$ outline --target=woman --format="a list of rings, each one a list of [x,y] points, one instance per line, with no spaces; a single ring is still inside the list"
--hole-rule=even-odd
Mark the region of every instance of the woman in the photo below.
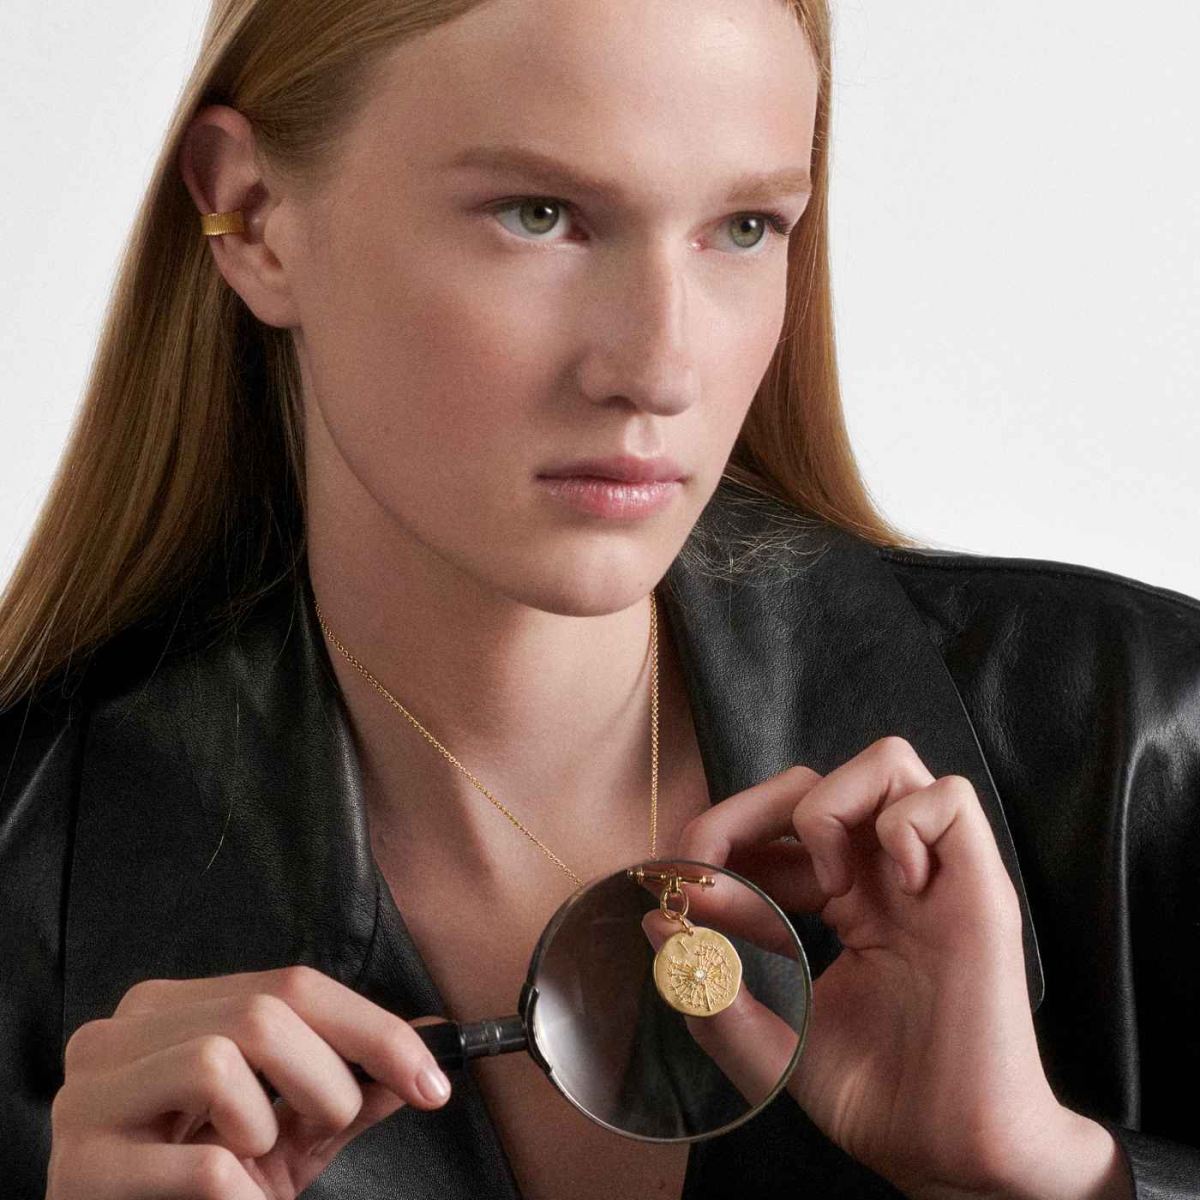
[[[827,258],[829,12],[816,0],[688,4],[218,0],[133,237],[79,427],[0,611],[3,951],[17,969],[5,989],[5,1138],[15,1196],[686,1195],[1091,1197],[1200,1196],[1200,1136],[1171,1100],[1170,1072],[1196,1065],[1193,867],[1200,788],[1200,605],[1186,597],[1081,567],[922,551],[873,512],[851,456],[838,401]],[[521,1055],[442,1081],[412,1025],[510,1010],[538,932],[574,885],[642,858],[650,847],[742,871],[797,913],[817,980],[809,1041],[785,1094],[734,1133],[689,1147],[617,1139],[567,1107]],[[730,1072],[751,1072],[766,1051],[752,1034],[713,1050]],[[346,1061],[364,1063],[378,1082],[359,1086]]]

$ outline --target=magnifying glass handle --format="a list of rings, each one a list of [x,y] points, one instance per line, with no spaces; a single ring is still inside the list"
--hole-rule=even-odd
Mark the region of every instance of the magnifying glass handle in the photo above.
[[[447,1022],[416,1027],[415,1031],[432,1053],[439,1066],[452,1069],[462,1067],[467,1059],[520,1051],[527,1048],[527,1039],[523,1019],[518,1015],[469,1023]]]
[[[528,1044],[522,1019],[518,1014],[502,1018],[490,1019],[474,1023],[445,1022],[421,1026],[414,1030],[429,1049],[440,1067],[449,1069],[462,1068],[468,1059],[525,1050]],[[361,1084],[377,1081],[361,1064],[349,1062],[350,1071]],[[272,1104],[279,1098],[279,1093],[259,1071],[258,1078]]]

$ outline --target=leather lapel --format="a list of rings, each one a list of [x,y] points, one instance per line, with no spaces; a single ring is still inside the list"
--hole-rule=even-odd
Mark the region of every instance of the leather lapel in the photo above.
[[[197,977],[307,962],[341,979],[355,976],[364,959],[375,926],[376,888],[348,728],[337,716],[325,673],[309,640],[287,637],[295,613],[281,595],[242,629],[207,648],[163,651],[153,638],[123,638],[107,647],[106,660],[93,668],[104,693],[93,708],[83,756],[66,937],[65,1037],[83,1022],[111,1014],[129,986],[140,979]]]
[[[869,543],[832,526],[798,517],[788,509],[724,482],[697,523],[689,554],[679,556],[668,572],[661,592],[679,653],[711,796],[715,803],[799,763],[825,774],[886,735],[906,738],[935,777],[960,774],[972,783],[990,823],[1021,906],[1027,983],[1032,1009],[1038,1009],[1044,990],[1040,956],[1014,844],[988,765],[950,674],[903,589]],[[748,552],[755,568],[735,581],[722,575],[731,559]],[[755,548],[750,538],[772,537],[773,541]],[[803,924],[819,940],[816,919]]]
[[[302,589],[280,588],[236,632],[210,645],[161,650],[161,639],[123,635],[107,645],[92,671],[103,691],[92,710],[79,781],[79,805],[66,922],[62,1045],[86,1021],[110,1016],[129,987],[143,979],[205,977],[307,963],[405,1018],[446,1010],[372,857],[360,776],[350,723],[331,667],[305,572]],[[469,1193],[481,1200],[518,1200],[516,1182],[481,1095],[471,1076],[462,1072],[431,1136],[427,1114],[408,1108],[359,1137],[306,1192],[306,1197],[393,1195],[395,1163],[408,1162],[405,1194],[419,1200]],[[447,1182],[475,1180],[468,1190],[447,1192]]]

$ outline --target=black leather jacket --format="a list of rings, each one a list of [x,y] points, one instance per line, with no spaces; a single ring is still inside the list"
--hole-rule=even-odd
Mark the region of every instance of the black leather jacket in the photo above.
[[[677,558],[658,593],[679,649],[711,795],[716,802],[799,762],[825,774],[886,734],[906,737],[934,775],[966,775],[984,805],[1023,906],[1028,981],[1045,1071],[1061,1103],[1103,1121],[1119,1139],[1141,1199],[1200,1196],[1200,601],[1080,565],[935,551],[881,551],[837,529],[811,523],[789,549],[757,554],[754,574],[732,584]],[[84,1022],[111,1014],[126,990],[141,978],[196,977],[308,963],[409,1019],[444,1007],[371,855],[351,730],[303,574],[300,587],[275,589],[236,630],[215,641],[188,637],[186,619],[124,632],[104,645],[73,694],[21,703],[0,717],[0,1193],[17,1200],[44,1195],[52,1099],[61,1085],[64,1042]],[[435,1114],[404,1108],[351,1143],[304,1196],[515,1199],[518,1188],[470,1071],[456,1074],[451,1102]],[[785,1091],[749,1124],[692,1146],[684,1197],[895,1197],[899,1192],[828,1143]],[[696,528],[717,538],[718,558],[738,551],[727,535],[791,526],[786,509],[750,505],[722,484]],[[815,916],[795,917],[816,975],[840,948]]]

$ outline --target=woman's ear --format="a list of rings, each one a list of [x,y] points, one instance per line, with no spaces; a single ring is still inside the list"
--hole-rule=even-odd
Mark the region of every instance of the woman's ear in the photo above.
[[[196,237],[206,237],[200,230],[199,214],[242,211],[246,231],[207,236],[218,270],[260,321],[282,329],[300,326],[293,284],[284,263],[296,261],[287,249],[294,241],[294,210],[275,181],[266,179],[258,161],[253,130],[245,116],[227,105],[211,105],[197,112],[184,136],[176,163],[197,208]]]

